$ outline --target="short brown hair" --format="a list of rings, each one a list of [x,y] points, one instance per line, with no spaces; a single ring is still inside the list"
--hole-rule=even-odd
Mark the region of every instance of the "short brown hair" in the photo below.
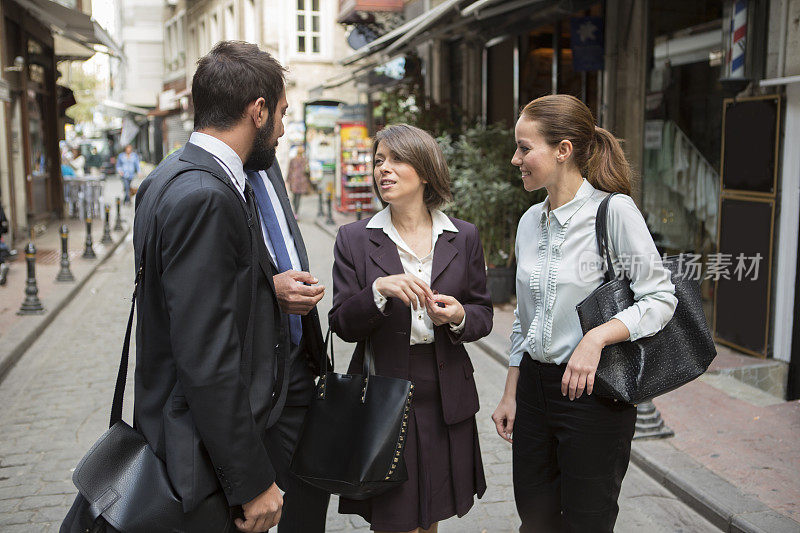
[[[450,188],[450,173],[442,151],[435,139],[427,132],[419,128],[402,123],[389,126],[378,132],[375,136],[372,149],[374,162],[379,143],[383,142],[385,149],[389,151],[395,159],[411,165],[420,177],[427,182],[424,189],[423,200],[428,209],[437,209],[452,199]],[[387,205],[380,196],[380,191],[373,175],[373,188],[384,206]]]
[[[267,52],[260,50],[257,45],[242,41],[219,41],[208,54],[199,59],[192,83],[192,96],[194,107],[194,129],[198,130],[210,127],[224,131],[233,127],[243,116],[249,104],[261,97],[265,98],[265,107],[271,118],[277,109],[277,105],[284,87],[285,68]]]
[[[617,192],[631,196],[632,186],[632,171],[618,140],[608,131],[596,125],[591,112],[583,102],[573,96],[561,94],[540,97],[527,104],[520,113],[521,117],[536,122],[539,132],[550,145],[554,146],[567,139],[572,143],[574,161],[577,167],[593,187],[608,192]]]

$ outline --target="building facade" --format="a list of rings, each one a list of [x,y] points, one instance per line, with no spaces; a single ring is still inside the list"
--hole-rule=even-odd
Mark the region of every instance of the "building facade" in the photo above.
[[[341,69],[337,61],[352,51],[347,45],[344,28],[336,23],[338,0],[211,0],[201,1],[169,0],[164,10],[164,76],[157,114],[161,117],[162,150],[164,154],[185,142],[192,131],[191,84],[197,60],[209,51],[220,40],[243,40],[255,43],[272,54],[288,69],[286,90],[289,107],[285,121],[287,132],[278,149],[278,158],[285,169],[291,147],[302,143],[304,131],[304,106],[315,98],[312,90],[322,81],[336,75]],[[327,99],[347,104],[357,103],[359,96],[352,83],[343,85],[325,95]]]
[[[100,50],[120,56],[122,52],[107,32],[91,19],[91,2],[76,0],[59,2],[26,0],[4,0],[0,6],[0,133],[0,202],[10,222],[10,242],[12,246],[28,237],[35,225],[62,217],[64,199],[60,167],[59,140],[64,139],[65,109],[75,103],[71,91],[61,85],[58,67],[65,62],[86,60]]]

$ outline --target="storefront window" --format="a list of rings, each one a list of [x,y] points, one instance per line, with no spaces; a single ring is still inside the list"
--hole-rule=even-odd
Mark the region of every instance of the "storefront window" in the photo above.
[[[650,14],[651,31],[654,36],[645,108],[644,147],[642,170],[642,209],[657,246],[665,254],[688,253],[703,260],[716,251],[718,210],[720,189],[720,159],[723,97],[720,84],[719,50],[722,44],[722,3],[709,2],[702,11],[687,5],[685,12],[663,9],[656,4]],[[707,317],[711,317],[713,283],[705,279],[701,285]]]

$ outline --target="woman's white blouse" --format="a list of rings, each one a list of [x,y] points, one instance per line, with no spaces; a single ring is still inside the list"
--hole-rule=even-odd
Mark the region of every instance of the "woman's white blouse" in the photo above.
[[[420,259],[404,241],[395,227],[392,223],[390,205],[375,214],[365,227],[382,229],[387,236],[396,244],[401,263],[406,274],[414,275],[430,286],[431,281],[433,260],[435,246],[439,236],[446,230],[457,234],[458,230],[443,212],[435,209],[430,211],[432,222],[431,251],[424,257]],[[410,307],[411,319],[410,344],[430,344],[434,342],[434,325],[428,314],[423,301],[422,308],[416,310]],[[375,281],[372,286],[374,302],[377,308],[383,312],[388,300],[376,290]],[[458,334],[465,326],[466,314],[459,325],[450,324],[450,329]]]
[[[595,222],[598,206],[608,193],[595,189],[585,178],[574,198],[559,208],[549,211],[549,198],[531,207],[520,219],[516,240],[517,271],[516,276],[517,305],[511,336],[510,366],[518,366],[526,352],[536,361],[559,364],[566,363],[583,336],[575,306],[603,282],[604,262],[599,255],[595,235]],[[607,220],[611,255],[617,271],[622,267],[630,280],[635,301],[633,305],[615,315],[630,331],[630,341],[650,336],[661,330],[672,317],[677,303],[669,272],[663,264],[640,211],[629,196],[618,194],[610,200]]]

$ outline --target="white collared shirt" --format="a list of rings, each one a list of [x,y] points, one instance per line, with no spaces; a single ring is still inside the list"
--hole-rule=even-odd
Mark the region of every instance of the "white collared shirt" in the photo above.
[[[245,190],[246,176],[241,159],[235,151],[223,141],[210,135],[199,132],[193,132],[190,137],[189,142],[209,152],[226,172],[242,198],[246,202],[244,191]],[[287,250],[294,270],[301,271],[301,262],[282,207],[276,191],[265,171],[261,170],[259,176],[264,184],[276,215]],[[259,216],[263,238],[274,263],[278,265],[275,253],[264,224],[263,218]]]
[[[458,230],[444,213],[435,209],[430,211],[432,222],[431,250],[425,257],[419,258],[404,241],[393,224],[389,205],[371,218],[366,227],[381,229],[396,244],[399,257],[405,273],[416,276],[430,286],[431,282],[433,259],[436,242],[443,231],[458,232]],[[410,345],[434,343],[434,325],[428,314],[423,302],[422,308],[416,310],[410,307],[411,317],[411,324]],[[387,300],[376,288],[374,281],[372,287],[375,304],[382,312],[385,308]],[[454,332],[460,332],[465,326],[466,314],[459,325],[449,325]]]
[[[549,211],[549,198],[533,206],[521,217],[516,238],[517,271],[516,276],[517,305],[511,336],[510,366],[518,366],[526,352],[536,361],[559,364],[566,363],[583,336],[575,306],[604,282],[604,272],[595,237],[595,222],[598,206],[608,193],[595,189],[585,178],[574,198],[557,209]],[[677,304],[670,272],[664,266],[640,211],[629,196],[620,194],[610,199],[607,218],[610,255],[618,270],[621,261],[634,293],[634,304],[613,317],[622,321],[630,332],[630,341],[653,335],[662,329],[672,317]]]
[[[283,239],[289,255],[293,270],[300,271],[302,270],[300,261],[293,237],[289,228],[286,216],[276,190],[274,186],[264,170],[260,170],[258,174],[264,184],[269,197],[270,202],[276,214]],[[272,243],[266,232],[266,228],[262,220],[262,229],[268,250],[275,264],[277,265],[277,260]],[[290,211],[289,216],[295,216]]]
[[[210,135],[195,131],[191,135],[188,142],[197,146],[210,153],[214,158],[226,172],[242,198],[246,202],[244,193],[245,187],[246,175],[243,167],[243,163],[237,153],[228,145],[223,141]]]

